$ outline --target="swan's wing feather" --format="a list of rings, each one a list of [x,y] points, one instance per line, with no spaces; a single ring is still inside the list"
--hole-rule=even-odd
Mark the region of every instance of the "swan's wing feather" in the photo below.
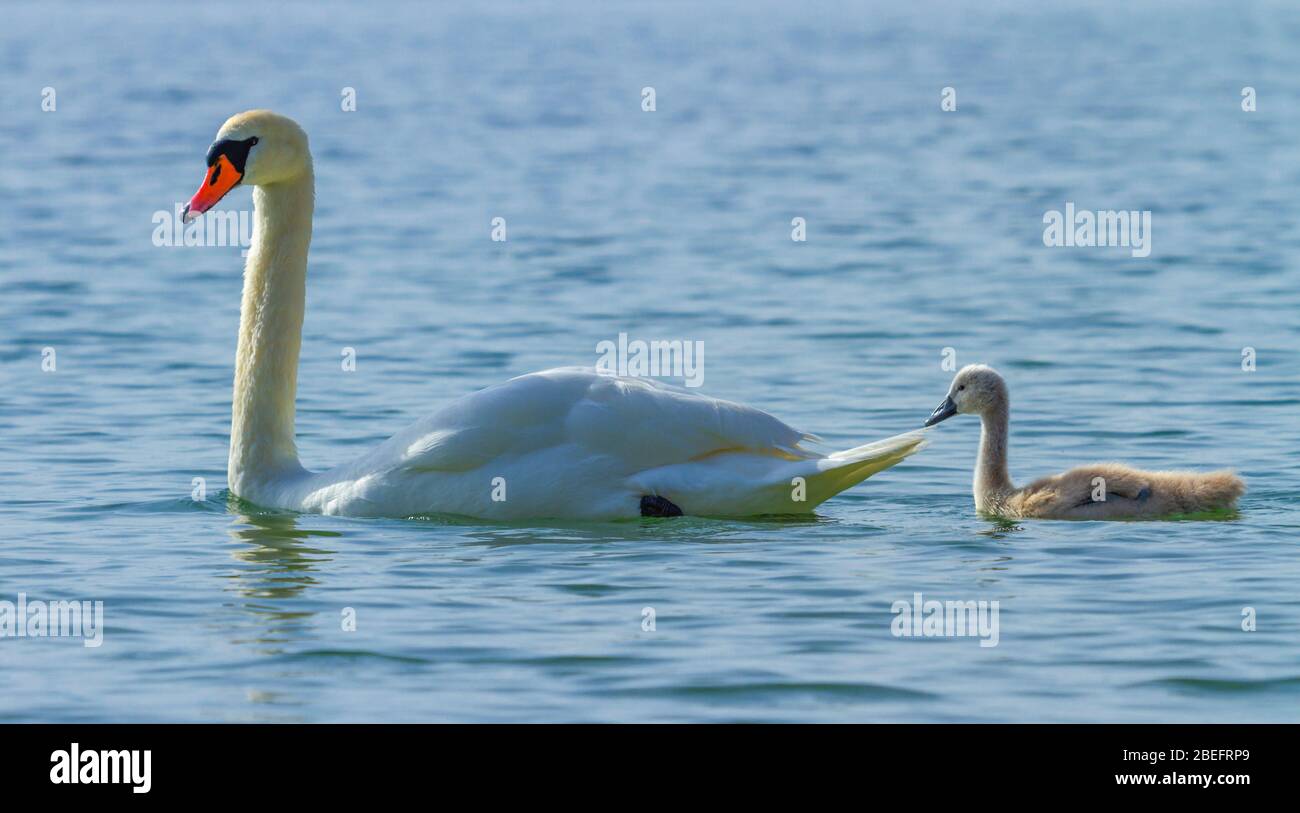
[[[567,435],[592,450],[612,450],[650,466],[693,459],[723,451],[746,451],[802,457],[807,454],[797,446],[806,436],[766,412],[732,402],[716,399],[647,379],[595,375],[584,397],[574,404],[567,418]]]
[[[701,395],[652,380],[604,375],[586,368],[562,368],[521,376],[457,400],[429,419],[394,437],[402,469],[461,471],[477,468],[503,456],[517,456],[568,443],[592,456],[617,459],[628,472],[696,459],[723,451],[747,451],[796,458],[813,457],[797,445],[808,436],[761,410]]]

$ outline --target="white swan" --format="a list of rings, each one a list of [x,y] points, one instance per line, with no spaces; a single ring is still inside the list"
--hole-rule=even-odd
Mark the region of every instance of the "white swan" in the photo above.
[[[563,368],[522,376],[459,399],[432,416],[404,430],[359,459],[329,471],[312,474],[300,465],[294,439],[295,396],[314,196],[314,175],[306,135],[292,119],[259,109],[234,116],[221,127],[207,156],[208,176],[185,210],[187,221],[209,209],[240,182],[254,186],[255,230],[246,264],[235,375],[228,477],[231,493],[261,506],[326,514],[403,517],[432,513],[450,513],[488,519],[563,518],[599,519],[678,514],[729,516],[808,512],[829,497],[906,458],[925,444],[917,431],[826,456],[799,447],[809,437],[762,411],[645,380],[605,375],[591,369]]]

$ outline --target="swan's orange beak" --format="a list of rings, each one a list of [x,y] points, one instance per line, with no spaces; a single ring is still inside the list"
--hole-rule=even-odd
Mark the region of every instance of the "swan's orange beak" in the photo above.
[[[242,175],[235,167],[227,156],[223,154],[217,156],[215,161],[208,168],[205,180],[184,209],[183,220],[188,223],[210,209],[241,181]]]

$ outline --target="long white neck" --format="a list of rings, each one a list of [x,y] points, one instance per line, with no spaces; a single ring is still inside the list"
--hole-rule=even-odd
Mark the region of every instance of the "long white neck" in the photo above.
[[[314,199],[314,176],[309,162],[305,172],[292,180],[254,188],[253,196],[255,211],[254,237],[245,269],[235,373],[228,478],[230,488],[236,495],[251,497],[270,479],[304,471],[299,463],[294,439],[296,383],[305,305],[306,267],[311,234]]]
[[[981,416],[982,420],[980,447],[974,475],[973,489],[977,510],[989,510],[1014,490],[1009,474],[1007,459],[1007,447],[1009,428],[1009,406],[1003,398]]]

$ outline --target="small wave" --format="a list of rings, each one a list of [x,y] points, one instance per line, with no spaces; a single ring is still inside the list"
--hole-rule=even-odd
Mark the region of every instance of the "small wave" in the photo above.
[[[1148,687],[1167,688],[1185,693],[1204,694],[1264,694],[1276,692],[1300,693],[1300,676],[1253,680],[1179,677],[1165,678],[1132,684],[1133,687]]]

